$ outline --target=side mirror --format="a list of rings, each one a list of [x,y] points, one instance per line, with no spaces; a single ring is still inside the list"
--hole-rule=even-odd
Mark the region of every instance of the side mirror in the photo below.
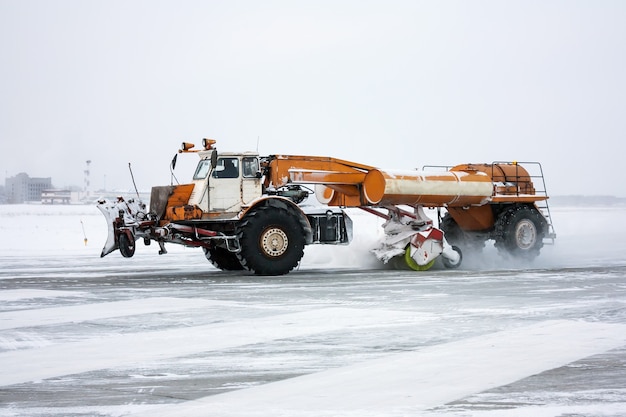
[[[211,165],[212,169],[215,169],[217,165],[218,156],[217,149],[214,149],[211,156]]]
[[[175,154],[171,162],[171,169],[174,170],[176,165],[177,159],[178,154]]]

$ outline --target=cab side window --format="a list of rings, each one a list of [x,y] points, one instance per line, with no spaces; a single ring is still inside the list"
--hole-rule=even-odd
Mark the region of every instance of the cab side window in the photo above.
[[[254,157],[244,157],[242,161],[243,169],[243,176],[247,178],[256,178],[260,171],[258,158]]]
[[[218,178],[235,178],[239,177],[239,160],[236,158],[219,158],[217,164],[217,165],[213,172],[213,177]]]

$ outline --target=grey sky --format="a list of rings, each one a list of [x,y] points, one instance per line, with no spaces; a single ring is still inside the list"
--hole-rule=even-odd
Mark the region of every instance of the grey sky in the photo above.
[[[131,161],[139,188],[170,183],[168,164],[182,140],[200,143],[202,137],[216,138],[220,150],[254,150],[260,137],[259,151],[264,154],[279,153],[327,155],[387,168],[413,168],[428,164],[452,164],[498,160],[541,161],[550,194],[609,194],[626,197],[623,169],[623,141],[626,129],[626,1],[322,1],[62,1],[0,0],[0,180],[23,171],[32,176],[51,176],[55,186],[82,185],[85,160],[90,159],[93,188],[131,188],[128,165]],[[176,177],[184,183],[191,173],[178,171]]]

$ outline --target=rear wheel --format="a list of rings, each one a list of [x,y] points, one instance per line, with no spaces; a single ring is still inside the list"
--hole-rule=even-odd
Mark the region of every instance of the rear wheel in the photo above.
[[[243,219],[237,229],[237,233],[241,250],[237,255],[241,265],[259,275],[282,275],[287,273],[297,266],[304,253],[305,238],[303,229],[295,215],[285,209],[274,207],[259,207]]]
[[[496,221],[495,234],[495,246],[502,253],[529,260],[533,259],[539,254],[540,250],[543,246],[543,241],[546,231],[546,220],[535,207],[526,205],[518,205],[509,208],[501,213]]]
[[[129,237],[127,233],[123,232],[118,235],[118,246],[121,253],[123,257],[129,258],[133,256],[135,252],[135,241]]]
[[[238,258],[236,253],[231,252],[226,249],[222,247],[214,247],[212,248],[203,248],[206,258],[210,261],[212,265],[221,270],[230,271],[236,271],[243,270],[244,268]]]

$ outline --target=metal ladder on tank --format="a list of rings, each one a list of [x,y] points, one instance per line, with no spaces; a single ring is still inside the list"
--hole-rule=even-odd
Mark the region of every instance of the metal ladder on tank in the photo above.
[[[524,162],[498,161],[491,163],[494,165],[499,164],[508,164],[521,165],[528,171],[530,179],[535,187],[535,194],[548,197],[542,166],[540,162],[530,162],[528,161]],[[544,237],[544,244],[554,245],[556,235],[551,216],[548,199],[535,202],[536,207],[546,220],[548,228],[546,235]],[[534,172],[532,172],[527,168],[530,166],[534,167]]]

